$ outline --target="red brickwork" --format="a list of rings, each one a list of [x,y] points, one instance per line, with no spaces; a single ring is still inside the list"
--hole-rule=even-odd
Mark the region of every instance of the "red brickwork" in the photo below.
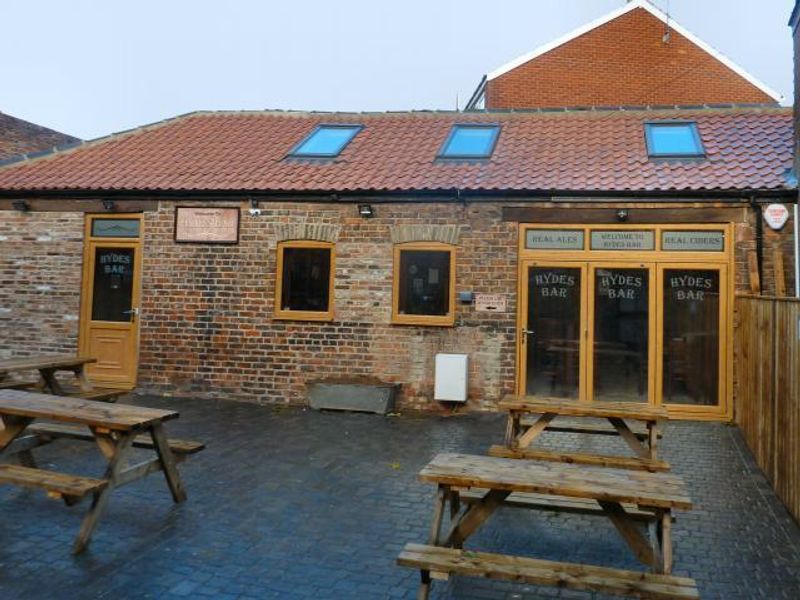
[[[18,155],[45,150],[58,146],[80,141],[76,138],[5,114],[0,113],[0,160],[7,159]]]
[[[486,92],[486,108],[509,109],[575,106],[663,105],[697,105],[719,103],[774,103],[775,100],[689,40],[673,30],[668,43],[663,42],[666,24],[642,8],[637,8],[488,82]]]

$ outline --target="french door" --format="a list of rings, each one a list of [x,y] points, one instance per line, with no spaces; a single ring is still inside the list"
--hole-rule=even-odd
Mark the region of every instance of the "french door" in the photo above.
[[[608,261],[523,261],[522,266],[520,332],[520,388],[527,396],[593,401],[622,401],[680,405],[687,408],[718,406],[723,400],[725,376],[725,329],[727,274],[725,265]]]

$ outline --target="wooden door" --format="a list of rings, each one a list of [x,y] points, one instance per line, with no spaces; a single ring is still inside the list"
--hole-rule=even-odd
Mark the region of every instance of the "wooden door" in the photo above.
[[[86,225],[80,335],[80,355],[96,358],[97,362],[86,366],[91,380],[109,387],[130,388],[135,387],[138,362],[139,309],[141,288],[141,215],[88,215]]]

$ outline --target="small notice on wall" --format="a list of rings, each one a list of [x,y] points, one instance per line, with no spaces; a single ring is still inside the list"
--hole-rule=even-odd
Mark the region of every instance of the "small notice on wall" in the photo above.
[[[239,208],[234,208],[176,207],[175,242],[222,243],[233,244],[238,243],[239,215]]]
[[[789,216],[789,211],[785,205],[781,204],[769,204],[763,211],[764,218],[768,225],[774,230],[781,230],[788,220]]]
[[[506,312],[507,304],[506,296],[502,294],[497,294],[475,293],[475,309],[479,312]]]

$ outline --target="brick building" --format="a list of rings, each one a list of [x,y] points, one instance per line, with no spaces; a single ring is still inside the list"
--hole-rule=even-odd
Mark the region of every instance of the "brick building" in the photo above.
[[[599,106],[678,106],[726,103],[779,103],[779,95],[687,30],[647,0],[632,0],[613,12],[494,70],[483,78],[469,102],[468,108],[516,109]]]
[[[0,166],[5,161],[10,160],[20,155],[26,155],[49,150],[55,147],[64,147],[71,144],[80,143],[79,139],[0,112]]]
[[[768,249],[778,245],[791,257],[793,222],[776,232],[760,226],[765,203],[794,203],[792,110],[769,103],[757,105],[666,108],[391,113],[209,112],[194,113],[0,168],[0,351],[19,353],[73,350],[99,357],[91,375],[106,384],[192,396],[216,396],[260,402],[306,403],[308,386],[318,381],[398,384],[401,406],[433,410],[453,407],[434,400],[435,355],[456,352],[469,356],[467,408],[490,410],[505,393],[601,400],[610,397],[665,404],[676,417],[723,419],[731,417],[735,365],[732,357],[733,294],[750,286],[749,258],[756,256],[765,292],[775,289]]]

